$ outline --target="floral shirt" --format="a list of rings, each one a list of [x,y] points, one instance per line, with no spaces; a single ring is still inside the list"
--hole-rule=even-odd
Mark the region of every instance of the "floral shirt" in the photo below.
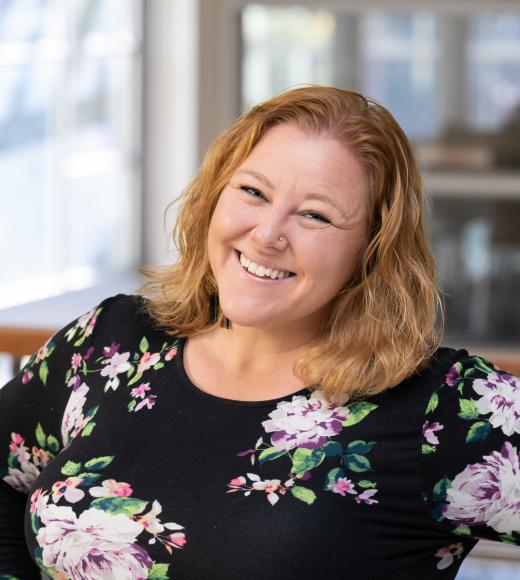
[[[477,356],[447,348],[440,349],[427,368],[378,396],[344,405],[329,405],[320,391],[303,390],[281,399],[253,402],[235,401],[208,394],[190,382],[183,365],[184,338],[175,338],[154,327],[143,311],[141,297],[121,295],[108,299],[58,333],[33,356],[19,374],[0,391],[0,578],[38,578],[41,570],[54,579],[183,579],[269,580],[313,578],[340,579],[454,579],[460,564],[480,538],[520,545],[520,380]]]

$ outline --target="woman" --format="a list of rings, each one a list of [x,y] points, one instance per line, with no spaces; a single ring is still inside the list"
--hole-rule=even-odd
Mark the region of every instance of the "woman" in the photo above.
[[[184,192],[175,234],[181,255],[176,266],[149,272],[148,299],[121,295],[108,299],[54,336],[0,393],[0,459],[3,466],[1,572],[28,579],[37,576],[28,554],[52,578],[182,579],[345,578],[454,578],[459,566],[480,537],[515,544],[520,543],[520,435],[520,380],[466,351],[441,348],[440,306],[433,261],[423,229],[421,180],[410,146],[393,117],[382,107],[354,92],[317,86],[290,90],[252,109],[213,143],[196,178]],[[22,519],[25,497],[29,493],[23,538]]]

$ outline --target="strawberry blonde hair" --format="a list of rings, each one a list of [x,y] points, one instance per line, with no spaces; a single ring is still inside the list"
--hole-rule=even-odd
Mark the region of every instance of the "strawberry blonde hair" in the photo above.
[[[423,224],[424,197],[421,176],[408,139],[391,114],[382,106],[356,92],[333,87],[307,86],[286,91],[254,107],[243,115],[213,142],[203,160],[199,172],[179,197],[180,206],[173,234],[179,253],[179,260],[171,266],[142,270],[149,280],[142,292],[149,298],[146,308],[153,320],[173,335],[189,335],[209,328],[223,319],[219,311],[216,322],[211,313],[211,301],[218,288],[209,264],[207,242],[209,225],[219,196],[233,174],[269,128],[285,122],[313,135],[325,134],[343,143],[361,162],[365,168],[370,198],[368,225],[368,239],[354,276],[336,297],[322,334],[295,363],[294,372],[311,389],[321,388],[329,401],[341,403],[374,395],[396,385],[409,376],[425,367],[440,344],[443,332],[443,307],[436,281],[436,269]]]

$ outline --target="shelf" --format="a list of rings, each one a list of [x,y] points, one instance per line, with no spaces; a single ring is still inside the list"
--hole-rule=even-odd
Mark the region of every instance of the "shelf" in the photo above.
[[[520,200],[520,172],[496,172],[492,173],[464,172],[441,172],[423,171],[425,190],[429,197],[464,197],[499,200]]]

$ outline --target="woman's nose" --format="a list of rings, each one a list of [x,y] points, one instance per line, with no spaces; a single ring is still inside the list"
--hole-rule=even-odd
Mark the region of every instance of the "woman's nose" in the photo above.
[[[284,250],[288,243],[288,239],[284,229],[284,221],[280,218],[271,214],[265,215],[261,221],[253,228],[252,233],[254,239],[260,247],[273,248],[279,250]]]

